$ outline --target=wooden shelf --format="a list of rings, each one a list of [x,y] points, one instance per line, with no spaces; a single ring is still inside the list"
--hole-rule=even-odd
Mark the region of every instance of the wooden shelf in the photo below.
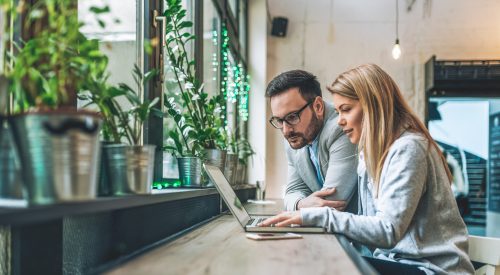
[[[66,216],[71,216],[109,211],[117,210],[148,205],[211,195],[218,194],[215,188],[192,189],[182,188],[171,188],[173,189],[153,190],[153,194],[145,195],[134,195],[115,197],[103,197],[88,201],[60,203],[50,205],[40,206],[8,207],[0,206],[0,225],[19,225],[34,224],[62,218]],[[250,185],[235,187],[236,191],[256,188]],[[23,203],[17,203],[18,205]]]

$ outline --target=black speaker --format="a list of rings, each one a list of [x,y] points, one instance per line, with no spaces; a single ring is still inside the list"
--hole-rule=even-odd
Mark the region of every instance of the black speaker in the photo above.
[[[272,28],[271,35],[279,37],[284,37],[286,36],[288,21],[288,19],[284,17],[274,17],[272,23]]]

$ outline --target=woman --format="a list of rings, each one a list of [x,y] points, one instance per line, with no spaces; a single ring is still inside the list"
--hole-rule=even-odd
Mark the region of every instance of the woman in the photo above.
[[[352,143],[358,144],[359,156],[358,174],[359,208],[359,215],[337,211],[332,208],[308,208],[293,212],[285,212],[262,223],[262,225],[286,226],[292,224],[323,226],[331,233],[340,233],[357,242],[373,248],[373,257],[389,261],[369,260],[376,265],[394,265],[391,261],[406,264],[396,267],[429,274],[462,273],[474,273],[473,267],[467,254],[468,247],[467,232],[465,225],[459,214],[450,186],[451,175],[443,156],[427,130],[411,110],[393,79],[377,65],[367,64],[342,73],[328,89],[332,93],[335,108],[339,115],[338,122]]]

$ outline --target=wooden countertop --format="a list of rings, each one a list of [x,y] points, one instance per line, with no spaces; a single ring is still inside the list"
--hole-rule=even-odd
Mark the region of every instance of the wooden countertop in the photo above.
[[[244,231],[232,215],[222,215],[222,216],[196,229],[169,243],[156,248],[106,273],[110,275],[129,274],[253,274],[361,274],[355,263],[344,249],[335,235],[331,234],[302,234],[304,239],[275,240],[258,241],[247,239]],[[272,214],[278,212],[283,208],[279,201],[275,204],[266,205],[252,204],[247,204],[246,208],[253,214]]]

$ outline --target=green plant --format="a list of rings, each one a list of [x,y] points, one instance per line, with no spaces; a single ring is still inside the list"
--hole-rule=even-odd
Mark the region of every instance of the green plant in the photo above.
[[[14,99],[16,112],[24,112],[35,109],[56,109],[67,104],[77,97],[77,92],[81,91],[88,79],[87,76],[96,70],[102,70],[101,66],[107,63],[107,58],[99,49],[98,41],[86,38],[79,30],[81,24],[78,19],[75,1],[67,0],[43,0],[35,3],[27,12],[27,16],[23,26],[24,30],[35,33],[34,37],[22,43],[19,51],[16,55],[12,75],[12,91]]]
[[[248,158],[253,155],[255,154],[255,152],[252,147],[248,140],[245,138],[239,139],[237,144],[238,150],[238,158],[240,162],[241,163],[246,165],[248,162]]]
[[[170,150],[179,155],[202,156],[204,148],[225,148],[224,123],[221,114],[221,106],[224,106],[224,98],[220,95],[209,98],[202,85],[195,77],[195,60],[191,60],[186,50],[188,43],[192,43],[195,39],[194,35],[190,34],[188,30],[194,25],[186,19],[186,10],[182,8],[181,0],[167,0],[164,14],[167,19],[166,30],[166,44],[165,49],[179,93],[178,98],[174,95],[169,96],[165,94],[164,104],[166,108],[166,114],[174,119],[177,130],[170,131],[169,136],[173,142],[173,146],[165,146],[164,149]]]
[[[86,81],[84,87],[87,92],[79,94],[79,98],[88,102],[85,106],[94,105],[98,108],[103,119],[103,136],[105,141],[120,143],[124,137],[129,145],[138,145],[142,134],[143,124],[148,118],[154,105],[160,100],[156,98],[151,101],[146,100],[142,101],[139,96],[138,90],[153,77],[156,75],[157,71],[153,70],[143,74],[138,66],[134,66],[133,74],[134,80],[137,86],[137,91],[122,82],[116,86],[112,86],[107,83],[108,75],[105,71],[97,70],[90,74],[88,81]],[[124,96],[132,107],[125,111],[118,101],[119,96]]]
[[[147,100],[141,100],[138,92],[143,85],[158,73],[155,69],[143,74],[137,66],[134,66],[133,76],[138,89],[136,91],[124,83],[119,84],[118,88],[127,98],[132,105],[132,108],[123,112],[119,112],[119,116],[120,126],[124,129],[126,138],[129,144],[138,145],[142,134],[143,125],[150,115],[152,109],[158,102],[160,98],[155,98],[151,101]]]

